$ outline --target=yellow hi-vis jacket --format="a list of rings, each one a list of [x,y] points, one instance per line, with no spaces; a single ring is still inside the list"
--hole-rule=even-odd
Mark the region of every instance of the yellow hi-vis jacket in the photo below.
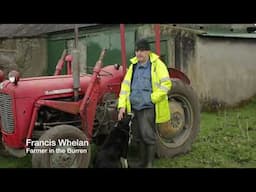
[[[170,120],[170,112],[167,93],[171,88],[172,85],[167,68],[163,62],[159,59],[159,56],[152,52],[150,52],[149,57],[150,57],[151,65],[151,77],[152,87],[151,100],[155,105],[155,114],[156,112],[155,118],[156,116],[155,122],[157,123],[161,123],[166,122]],[[136,57],[132,57],[134,58],[130,59],[131,63],[127,72],[121,85],[121,90],[119,96],[118,105],[118,109],[121,108],[126,108],[127,113],[131,112],[130,94],[131,86],[131,80],[133,71],[133,67],[138,61]]]

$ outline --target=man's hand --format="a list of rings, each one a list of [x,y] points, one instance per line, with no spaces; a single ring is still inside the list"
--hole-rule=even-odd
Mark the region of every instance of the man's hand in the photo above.
[[[125,112],[125,108],[120,108],[119,110],[118,117],[119,122],[123,117]]]

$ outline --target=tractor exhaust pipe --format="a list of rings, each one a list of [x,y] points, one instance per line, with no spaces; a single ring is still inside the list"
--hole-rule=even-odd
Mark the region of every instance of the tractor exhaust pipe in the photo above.
[[[157,56],[158,54],[160,57],[161,53],[160,46],[161,48],[160,43],[161,39],[160,36],[161,31],[160,33],[161,30],[160,29],[160,24],[156,24],[154,25],[155,33],[155,38],[156,46],[155,44]]]
[[[126,52],[125,37],[125,28],[124,24],[120,24],[120,32],[121,48],[122,63],[123,69],[123,76],[125,76],[127,68],[126,59]]]
[[[80,53],[78,47],[78,28],[76,23],[75,25],[75,36],[74,49],[72,49],[71,53],[73,57],[72,66],[72,71],[73,83],[74,97],[74,101],[78,101],[79,97],[80,81],[80,66],[79,59]]]

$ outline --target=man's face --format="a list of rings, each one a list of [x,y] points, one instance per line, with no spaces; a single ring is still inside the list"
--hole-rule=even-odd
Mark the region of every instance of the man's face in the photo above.
[[[135,53],[137,58],[139,62],[144,64],[147,60],[148,60],[150,51],[148,50],[136,50]]]

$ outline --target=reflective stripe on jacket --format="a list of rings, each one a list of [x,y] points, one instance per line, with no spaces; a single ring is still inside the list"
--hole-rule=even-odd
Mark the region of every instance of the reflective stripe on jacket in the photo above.
[[[159,58],[159,56],[152,52],[150,52],[149,56],[152,64],[151,69],[152,91],[151,97],[151,101],[155,104],[156,122],[157,123],[162,123],[170,120],[170,112],[167,93],[171,88],[172,84],[169,75],[168,71],[165,65]],[[131,112],[131,104],[129,98],[130,94],[131,80],[133,71],[133,67],[138,61],[136,57],[132,57],[134,58],[130,59],[131,63],[127,72],[121,85],[121,90],[119,96],[118,104],[118,108],[126,108],[127,112]]]

